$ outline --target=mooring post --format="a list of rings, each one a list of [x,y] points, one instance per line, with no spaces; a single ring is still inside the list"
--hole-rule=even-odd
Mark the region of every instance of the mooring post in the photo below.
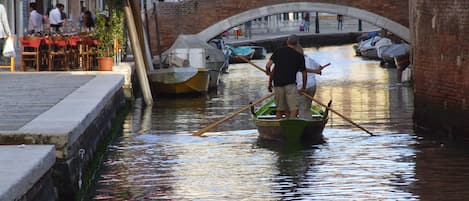
[[[142,54],[144,61],[145,66],[148,71],[152,71],[154,70],[153,65],[150,48],[148,39],[149,35],[144,31],[145,27],[142,20],[139,3],[134,1],[131,1],[130,8],[131,8],[136,29],[137,30],[142,30],[142,31],[137,32],[137,37],[138,36],[140,44],[140,47],[143,47],[142,51],[144,51]]]
[[[130,5],[129,1],[127,0],[124,7],[124,10],[127,21],[127,23],[129,30],[129,34],[133,53],[136,65],[136,70],[139,82],[145,102],[147,106],[153,105],[153,100],[149,83],[142,53],[136,28],[134,19]]]

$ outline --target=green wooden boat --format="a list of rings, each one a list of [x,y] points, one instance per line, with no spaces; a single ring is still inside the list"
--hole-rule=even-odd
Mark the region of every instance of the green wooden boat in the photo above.
[[[312,120],[296,118],[295,119],[289,118],[275,119],[276,106],[274,100],[272,99],[256,110],[252,106],[251,108],[252,118],[259,132],[259,139],[262,140],[277,142],[289,144],[320,144],[324,142],[324,138],[322,132],[328,120],[328,114],[329,110],[327,108],[324,110],[313,104],[312,107]],[[331,100],[328,105],[330,107]]]

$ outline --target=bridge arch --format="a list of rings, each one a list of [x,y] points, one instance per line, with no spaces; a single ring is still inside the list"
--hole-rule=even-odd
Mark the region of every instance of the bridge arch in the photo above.
[[[335,4],[308,2],[298,2],[294,3],[283,3],[256,8],[231,16],[212,25],[198,33],[197,36],[203,40],[207,41],[223,32],[224,31],[243,23],[257,18],[276,14],[301,11],[312,12],[321,12],[339,14],[355,18],[360,19],[374,25],[385,29],[401,38],[407,42],[411,42],[409,28],[406,27],[392,20],[368,11],[354,7]]]

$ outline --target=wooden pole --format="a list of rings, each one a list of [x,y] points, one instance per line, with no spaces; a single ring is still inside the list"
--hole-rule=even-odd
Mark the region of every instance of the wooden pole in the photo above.
[[[145,67],[144,60],[139,42],[138,43],[139,39],[136,28],[135,23],[129,1],[127,0],[124,9],[125,15],[127,20],[127,24],[129,29],[129,34],[133,53],[136,64],[136,69],[139,82],[143,95],[145,102],[147,106],[153,105],[153,100]]]
[[[266,72],[264,69],[253,63],[245,57],[243,56],[238,56],[240,55],[236,56],[238,58],[250,64],[254,67],[264,72]]]
[[[144,30],[145,30],[145,26],[143,24],[141,13],[141,9],[138,1],[130,1],[130,5],[133,12],[134,22],[135,22],[136,30],[142,30],[137,32],[139,40],[140,46],[140,47],[144,47],[144,49],[142,49],[143,53],[144,61],[146,69],[150,71],[154,70],[152,62],[151,54],[148,40],[148,36]]]
[[[233,113],[214,123],[213,123],[206,127],[192,134],[194,136],[200,136],[204,133],[211,129],[228,120],[232,118],[238,114],[248,109],[252,106],[257,104],[263,101],[268,98],[273,96],[275,94],[270,94],[268,95],[263,97],[248,105]]]
[[[159,68],[163,68],[162,53],[161,47],[161,43],[159,27],[158,16],[157,7],[155,2],[153,2],[154,12],[155,29],[157,37],[157,47],[159,58]]]
[[[320,105],[328,109],[350,123],[361,129],[372,136],[374,136],[374,134],[364,128],[351,120],[340,113],[329,107],[325,104],[315,99],[311,96],[308,94],[304,92],[301,93],[304,95],[313,101],[314,101]],[[239,57],[242,59],[258,69],[264,72],[266,72],[265,70],[243,57]]]

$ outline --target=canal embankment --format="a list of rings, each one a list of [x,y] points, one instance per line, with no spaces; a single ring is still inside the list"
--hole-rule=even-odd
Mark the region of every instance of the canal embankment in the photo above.
[[[122,63],[112,72],[61,72],[27,73],[0,73],[1,95],[0,114],[0,174],[0,200],[58,200],[73,200],[82,187],[84,174],[90,170],[89,166],[96,157],[95,153],[99,147],[108,137],[117,117],[128,102],[131,95],[132,83],[131,79],[133,68],[133,63]]]

